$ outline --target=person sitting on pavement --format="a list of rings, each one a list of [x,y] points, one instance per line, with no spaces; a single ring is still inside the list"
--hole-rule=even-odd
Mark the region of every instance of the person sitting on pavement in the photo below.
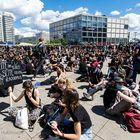
[[[79,96],[78,92],[74,89],[66,89],[64,92],[64,103],[66,106],[64,110],[59,117],[57,117],[55,121],[51,121],[50,124],[51,127],[54,134],[60,137],[68,139],[72,139],[87,140],[85,139],[91,140],[93,139],[92,132],[92,125],[91,120],[89,115],[85,109],[79,102]],[[58,127],[61,121],[64,128],[66,127],[62,133]],[[65,117],[68,112],[72,118],[72,122],[71,120],[64,120]],[[65,132],[65,131],[69,131],[70,132]]]
[[[94,92],[95,93],[98,91],[103,89],[104,82],[103,78],[103,74],[101,70],[99,64],[98,66],[96,62],[95,64],[92,64],[91,68],[90,66],[89,75],[89,87],[87,93],[83,93],[83,97],[84,95],[83,99],[92,101],[93,99]]]
[[[121,115],[121,113],[126,111],[129,110],[136,101],[136,97],[135,97],[130,89],[124,86],[124,82],[122,78],[118,77],[115,78],[116,87],[115,85],[116,91],[117,89],[115,102],[116,103],[112,104],[112,106],[107,109],[106,110],[107,113],[111,115]]]
[[[29,113],[28,116],[30,121],[34,121],[39,117],[41,109],[41,103],[40,94],[38,90],[38,89],[33,88],[32,82],[30,81],[26,81],[23,83],[23,87],[24,89],[21,94],[17,97],[13,94],[12,89],[13,88],[9,88],[9,92],[10,96],[14,102],[18,102],[19,101],[24,97],[27,105],[28,111],[29,109]],[[18,111],[18,107],[12,107],[9,113],[12,117],[16,117],[17,111]]]

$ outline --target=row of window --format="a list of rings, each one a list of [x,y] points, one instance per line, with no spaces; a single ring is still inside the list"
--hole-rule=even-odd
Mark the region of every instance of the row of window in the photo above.
[[[94,26],[98,26],[96,25],[97,23],[102,24],[108,24],[106,23],[111,24],[120,24],[125,25],[123,24],[128,24],[128,20],[120,19],[112,19],[108,18],[107,20],[107,18],[99,17],[86,16],[82,16],[82,20],[80,16],[77,17],[71,18],[70,18],[60,21],[59,21],[55,23],[50,24],[51,27],[61,26],[67,24],[78,22],[80,23],[81,22],[85,24],[86,23],[88,23],[91,27],[92,25]]]
[[[128,39],[126,38],[121,39],[119,38],[84,38],[86,37],[82,38],[83,42],[93,42],[98,43],[99,42],[103,43],[106,42],[119,43],[127,43],[128,41]]]
[[[108,27],[104,26],[100,26],[100,25],[96,27],[91,26],[87,26],[84,24],[81,25],[81,26],[77,24],[73,25],[75,24],[66,24],[68,25],[61,26],[54,28],[50,28],[50,32],[58,31],[65,30],[80,30],[82,28],[83,31],[91,31],[89,30],[98,31],[102,31],[106,32],[107,29],[110,33],[112,29],[113,32],[115,32],[115,30],[119,30],[117,31],[125,29],[126,31],[127,32],[128,32],[127,29],[128,29],[128,25],[122,25],[116,24],[116,27],[115,24],[112,26],[106,26]]]

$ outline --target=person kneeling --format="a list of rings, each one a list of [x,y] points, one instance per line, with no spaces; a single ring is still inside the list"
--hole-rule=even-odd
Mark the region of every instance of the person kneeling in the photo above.
[[[19,101],[24,97],[27,105],[27,107],[29,111],[28,118],[29,118],[29,122],[34,121],[39,117],[41,109],[41,100],[39,96],[39,91],[36,89],[34,89],[31,81],[26,81],[23,83],[23,87],[24,89],[21,94],[17,97],[13,94],[12,90],[9,89],[10,94],[10,98],[12,98],[14,102],[18,102]],[[9,114],[15,118],[17,114],[19,108],[17,107],[12,107],[10,110]]]

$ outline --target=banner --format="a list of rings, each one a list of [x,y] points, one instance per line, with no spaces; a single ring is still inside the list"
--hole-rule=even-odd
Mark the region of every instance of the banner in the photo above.
[[[9,61],[3,60],[5,61],[0,61],[0,86],[9,87],[7,86],[15,85],[19,84],[23,82],[22,73],[20,62],[14,61]]]

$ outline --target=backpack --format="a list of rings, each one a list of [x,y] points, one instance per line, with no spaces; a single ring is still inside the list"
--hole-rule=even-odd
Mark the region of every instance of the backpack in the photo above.
[[[122,113],[123,116],[126,123],[127,127],[130,132],[136,133],[140,132],[140,113],[139,113],[135,110],[133,109],[131,109],[126,112]]]

